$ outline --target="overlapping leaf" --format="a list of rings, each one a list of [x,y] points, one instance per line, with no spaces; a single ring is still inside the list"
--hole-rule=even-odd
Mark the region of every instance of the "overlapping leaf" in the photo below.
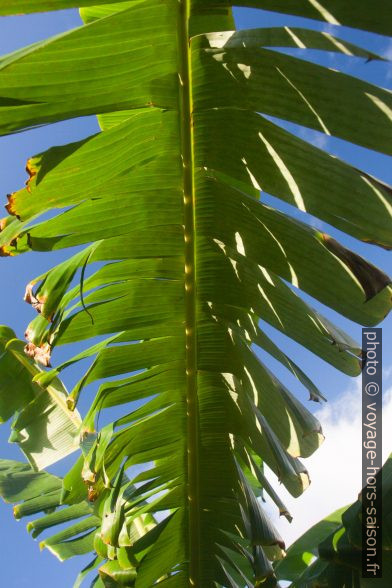
[[[277,574],[280,579],[293,582],[289,585],[293,588],[311,588],[321,585],[343,588],[348,585],[359,586],[366,588],[376,585],[387,587],[390,582],[389,578],[392,563],[390,550],[391,546],[391,510],[390,506],[391,478],[391,457],[389,457],[378,475],[382,475],[382,482],[380,488],[383,499],[383,507],[382,518],[383,530],[380,539],[380,549],[382,553],[383,569],[383,577],[375,580],[371,578],[362,578],[362,512],[361,493],[358,500],[347,508],[343,507],[316,524],[297,540],[288,550],[286,559],[276,565]]]
[[[6,327],[0,327],[0,414],[1,422],[7,421],[10,417],[14,417],[10,441],[17,442],[31,464],[38,469],[42,469],[48,466],[78,449],[81,420],[78,411],[71,412],[66,406],[68,395],[63,385],[58,379],[54,378],[49,386],[43,389],[32,381],[34,377],[42,372],[26,354],[30,352],[31,348],[15,338],[15,334]],[[41,358],[41,362],[46,363],[46,347],[34,349],[35,354]]]

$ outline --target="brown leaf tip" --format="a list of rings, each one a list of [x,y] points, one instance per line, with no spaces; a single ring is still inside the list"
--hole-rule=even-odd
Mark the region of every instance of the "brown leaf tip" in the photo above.
[[[25,182],[26,188],[28,192],[31,192],[30,184],[32,180],[37,174],[38,169],[34,167],[33,161],[32,159],[28,159],[26,165],[26,172],[28,173],[29,177]]]
[[[24,301],[31,305],[38,313],[41,313],[45,300],[43,297],[36,297],[33,292],[33,284],[29,283],[26,287],[24,298]]]
[[[5,208],[9,214],[15,217],[19,220],[21,220],[19,215],[17,214],[16,210],[16,197],[18,193],[19,192],[14,192],[7,195],[8,204],[5,207]]]
[[[91,503],[92,502],[96,501],[98,497],[98,493],[94,486],[89,486],[88,489],[88,499]]]
[[[74,411],[76,406],[75,399],[70,396],[69,395],[66,401],[67,406],[68,410],[73,411]]]
[[[327,249],[347,266],[351,271],[360,284],[365,294],[365,301],[371,300],[385,288],[391,284],[391,279],[382,271],[362,257],[348,249],[327,234],[322,233],[322,238]]]

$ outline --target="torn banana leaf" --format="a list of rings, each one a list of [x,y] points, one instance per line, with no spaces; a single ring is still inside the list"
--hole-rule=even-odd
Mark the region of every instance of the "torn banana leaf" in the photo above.
[[[27,356],[24,350],[25,344],[15,338],[15,334],[6,327],[0,327],[0,344],[1,348],[0,363],[0,418],[3,423],[13,416],[10,441],[18,444],[34,468],[41,470],[79,449],[79,439],[81,420],[79,413],[70,411],[67,407],[67,400],[68,394],[60,380],[54,379],[48,387],[42,388],[32,381],[33,377],[42,372],[36,363]]]

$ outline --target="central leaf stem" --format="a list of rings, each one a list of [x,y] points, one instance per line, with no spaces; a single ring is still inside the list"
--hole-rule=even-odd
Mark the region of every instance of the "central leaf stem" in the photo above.
[[[189,571],[189,586],[201,588],[200,567],[200,516],[199,493],[198,436],[199,425],[198,416],[197,357],[196,291],[195,236],[195,191],[194,187],[192,89],[189,37],[190,0],[180,0],[179,31],[179,44],[180,66],[179,76],[180,98],[183,181],[184,224],[185,276],[185,331],[186,353],[186,394],[187,416],[187,500],[189,539],[188,543]]]

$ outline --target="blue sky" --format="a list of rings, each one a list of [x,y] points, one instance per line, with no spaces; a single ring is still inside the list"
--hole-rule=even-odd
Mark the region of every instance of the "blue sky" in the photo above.
[[[14,523],[11,507],[0,504],[0,549],[3,558],[2,583],[9,587],[55,585],[59,588],[70,588],[76,575],[88,558],[78,558],[61,565],[47,550],[39,554],[38,543],[31,539],[25,529],[25,521]],[[91,117],[61,123],[0,139],[0,199],[5,205],[6,194],[22,186],[26,178],[24,169],[27,158],[56,144],[68,143],[88,136],[98,130],[95,119]],[[10,324],[21,338],[26,326],[33,317],[32,309],[22,301],[25,286],[31,279],[67,256],[69,251],[44,254],[31,254],[12,259],[0,258],[0,323]],[[7,17],[0,20],[0,53],[7,53],[25,45],[79,25],[80,21],[77,11],[71,10],[30,16]],[[346,409],[339,399],[348,397],[347,409],[355,412],[356,398],[360,404],[359,388],[346,377],[281,335],[274,338],[305,369],[327,397],[332,407],[336,404],[342,412]],[[235,15],[238,28],[251,28],[259,26],[308,26],[337,34],[343,38],[392,58],[392,42],[379,36],[292,17],[282,17],[251,9],[236,9]],[[332,138],[326,138],[319,133],[297,128],[300,136],[391,184],[392,172],[386,157]],[[311,58],[330,67],[342,70],[386,87],[391,86],[392,76],[391,64],[374,62],[366,64],[360,59],[349,60],[345,57],[315,52],[308,53]],[[391,274],[390,262],[386,252],[357,242],[327,227],[328,231]],[[310,301],[360,341],[361,327]],[[7,446],[8,428],[5,424],[0,430],[1,457],[20,458],[15,447]],[[276,373],[306,403],[307,395],[292,377],[278,368]],[[384,323],[384,350],[392,347],[391,321],[387,319]],[[266,198],[273,205],[294,215],[293,209],[272,198]],[[331,425],[332,436],[340,435],[330,413],[324,411],[325,418]],[[359,491],[360,477],[357,481],[348,479],[342,482]],[[70,461],[66,461],[54,471],[63,473]],[[81,406],[87,406],[91,398],[91,389]],[[391,361],[384,353],[384,361],[386,368]],[[319,460],[315,466],[316,473],[321,469]],[[295,125],[286,125],[291,130],[296,130]],[[77,377],[77,370],[70,376]],[[302,504],[306,505],[306,493]]]

